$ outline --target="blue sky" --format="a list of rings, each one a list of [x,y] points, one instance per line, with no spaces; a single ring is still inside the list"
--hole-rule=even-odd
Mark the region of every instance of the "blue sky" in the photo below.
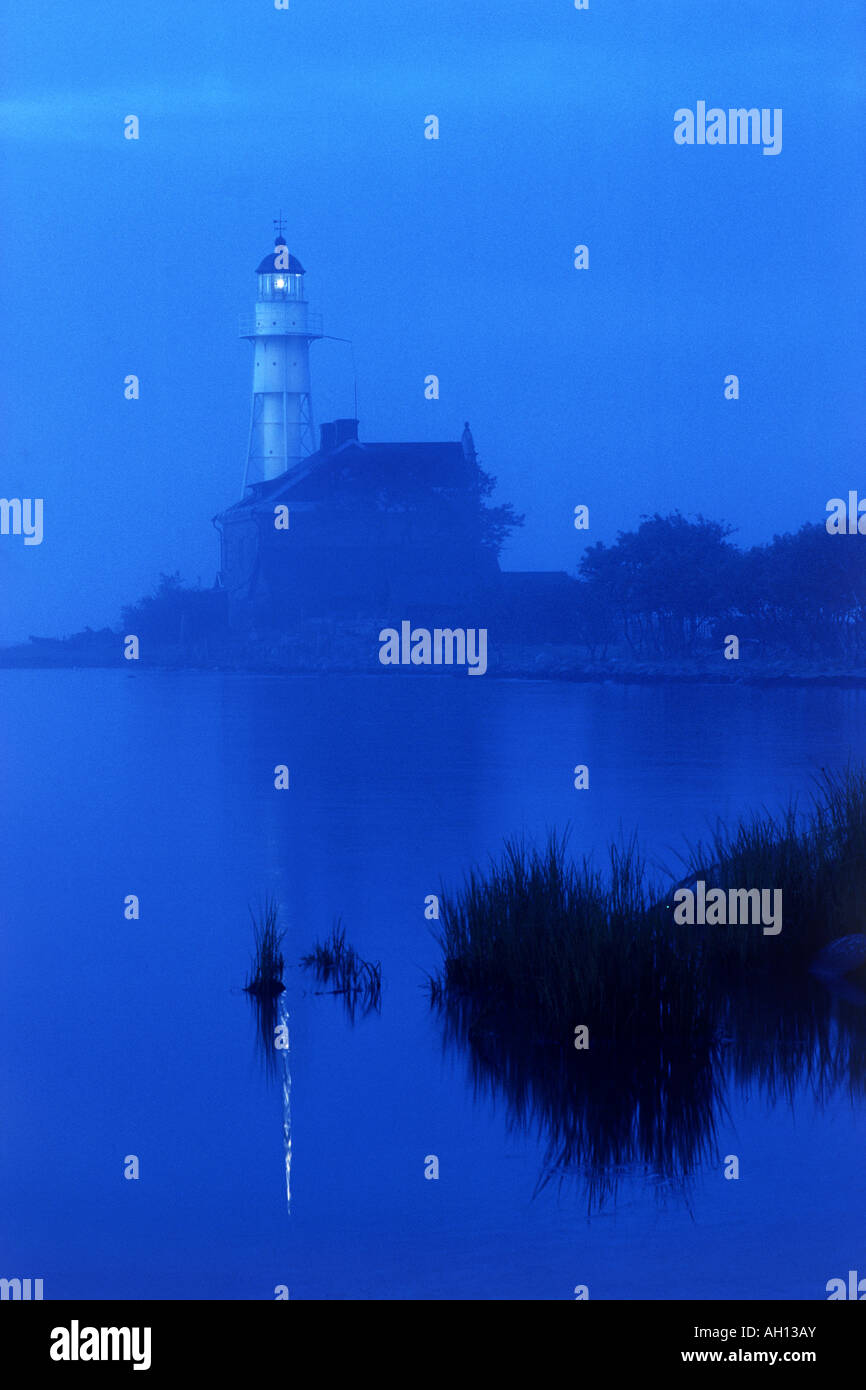
[[[6,330],[0,343],[3,475],[0,495],[45,497],[45,541],[37,548],[0,536],[0,641],[117,622],[121,604],[151,589],[162,569],[211,584],[218,560],[212,516],[237,497],[244,464],[251,372],[249,345],[237,339],[237,318],[252,306],[255,266],[272,242],[272,218],[283,209],[291,247],[306,266],[310,306],[324,315],[326,332],[354,340],[362,439],[458,439],[468,417],[482,461],[527,521],[502,560],[510,568],[574,569],[584,546],[673,507],[730,521],[745,544],[823,516],[826,499],[862,485],[864,401],[864,17],[860,4],[767,0],[698,7],[690,0],[592,0],[586,13],[564,0],[293,0],[287,13],[262,0],[180,6],[152,1],[7,11],[2,23],[0,302]],[[672,113],[702,98],[710,105],[783,108],[784,147],[775,159],[752,147],[677,147]],[[349,350],[326,341],[311,349],[316,420],[353,413]],[[591,531],[576,534],[570,521],[576,502],[591,505]],[[574,271],[572,247],[590,245],[590,271]],[[141,400],[123,400],[125,374],[141,376]],[[741,400],[724,401],[724,377],[739,374]],[[140,116],[141,140],[123,140],[126,114]],[[440,401],[423,399],[427,373],[441,377]],[[440,117],[440,141],[423,139],[424,116]]]

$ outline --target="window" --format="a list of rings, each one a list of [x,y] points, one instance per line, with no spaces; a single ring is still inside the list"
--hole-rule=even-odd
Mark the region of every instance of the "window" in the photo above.
[[[258,296],[260,300],[301,300],[303,296],[302,276],[298,274],[292,274],[284,271],[258,275]]]

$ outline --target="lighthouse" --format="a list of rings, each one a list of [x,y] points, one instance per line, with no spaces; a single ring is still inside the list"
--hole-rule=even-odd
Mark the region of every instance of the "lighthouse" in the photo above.
[[[249,485],[277,478],[314,451],[315,445],[310,390],[309,344],[323,335],[320,317],[309,313],[304,286],[304,269],[297,257],[290,253],[280,224],[273,253],[266,256],[257,267],[257,294],[253,318],[241,319],[240,336],[253,343],[254,357],[250,428],[242,498]]]

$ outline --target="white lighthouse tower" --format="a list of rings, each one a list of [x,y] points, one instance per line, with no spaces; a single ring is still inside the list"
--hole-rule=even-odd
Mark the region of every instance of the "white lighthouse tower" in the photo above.
[[[280,223],[273,253],[265,257],[257,268],[257,294],[254,317],[241,319],[240,336],[253,342],[254,360],[250,431],[242,497],[249,484],[276,478],[315,450],[310,390],[309,343],[322,336],[321,317],[309,313],[304,288],[304,267],[289,251]]]

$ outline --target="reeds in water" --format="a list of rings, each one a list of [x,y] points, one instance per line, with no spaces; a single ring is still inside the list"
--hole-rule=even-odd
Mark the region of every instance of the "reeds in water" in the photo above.
[[[750,924],[732,924],[692,933],[693,947],[702,967],[727,986],[769,973],[804,973],[821,948],[837,938],[866,932],[866,771],[850,767],[837,772],[821,772],[809,807],[801,812],[794,801],[781,815],[765,812],[741,820],[731,829],[720,822],[704,844],[691,845],[682,860],[691,877],[701,877],[720,889],[757,886],[782,890],[783,926],[777,939],[765,940],[760,929]],[[699,868],[711,862],[710,871]]]
[[[610,1038],[695,1036],[711,1023],[711,997],[771,972],[803,974],[818,951],[837,937],[866,932],[866,771],[849,769],[820,777],[810,812],[800,814],[795,803],[780,815],[763,814],[741,820],[732,830],[719,823],[707,842],[689,846],[682,860],[689,879],[705,878],[708,887],[782,890],[782,931],[770,937],[752,922],[713,926],[677,926],[672,909],[673,887],[662,889],[651,878],[634,839],[611,847],[607,874],[600,873],[586,857],[577,864],[566,859],[566,836],[552,835],[542,850],[511,840],[485,873],[472,871],[457,892],[440,894],[442,968],[430,991],[434,1001],[459,995],[561,1040],[568,1022],[579,1024],[589,1012]]]
[[[482,1005],[491,1023],[532,1032],[540,1040],[565,1040],[579,1024],[594,1024],[599,1043],[665,1039],[672,1048],[699,1033],[706,1036],[710,1021],[703,984],[681,956],[677,936],[653,909],[652,885],[634,839],[611,847],[606,877],[585,858],[578,864],[566,859],[566,836],[553,835],[541,851],[517,841],[507,841],[501,861],[492,863],[485,875],[471,871],[457,895],[441,894],[439,939],[445,963],[430,992],[434,1000],[463,995]]]
[[[314,970],[319,980],[323,983],[332,985],[331,993],[345,995],[349,999],[360,997],[366,1008],[378,1008],[381,1000],[382,980],[380,963],[365,961],[345,939],[345,930],[339,917],[332,927],[329,935],[323,943],[317,943],[312,951],[301,958],[302,968]]]
[[[455,892],[440,891],[440,972],[430,980],[430,997],[445,1026],[445,1041],[466,1047],[476,1087],[506,1096],[511,1124],[545,1133],[548,1143],[543,1178],[581,1171],[591,1207],[614,1195],[621,1174],[639,1165],[663,1182],[681,1183],[713,1153],[727,1079],[789,1101],[803,1085],[824,1097],[844,1086],[855,1099],[866,1095],[866,993],[856,987],[839,996],[810,977],[809,966],[821,948],[843,936],[857,943],[866,932],[866,772],[851,770],[821,776],[810,808],[744,818],[730,830],[722,825],[681,857],[688,874],[677,886],[702,878],[708,887],[782,890],[782,931],[765,936],[761,924],[679,925],[673,915],[674,884],[658,886],[632,838],[611,848],[605,871],[566,855],[566,835],[552,835],[542,849],[511,840],[485,871],[473,870]],[[580,1024],[589,1028],[589,1045],[582,1051],[573,1035]]]
[[[284,932],[279,931],[277,926],[278,906],[274,899],[269,898],[256,915],[250,907],[250,915],[253,927],[254,939],[253,969],[244,988],[249,993],[260,998],[270,998],[280,993],[285,989],[282,978],[285,964],[281,948]]]

